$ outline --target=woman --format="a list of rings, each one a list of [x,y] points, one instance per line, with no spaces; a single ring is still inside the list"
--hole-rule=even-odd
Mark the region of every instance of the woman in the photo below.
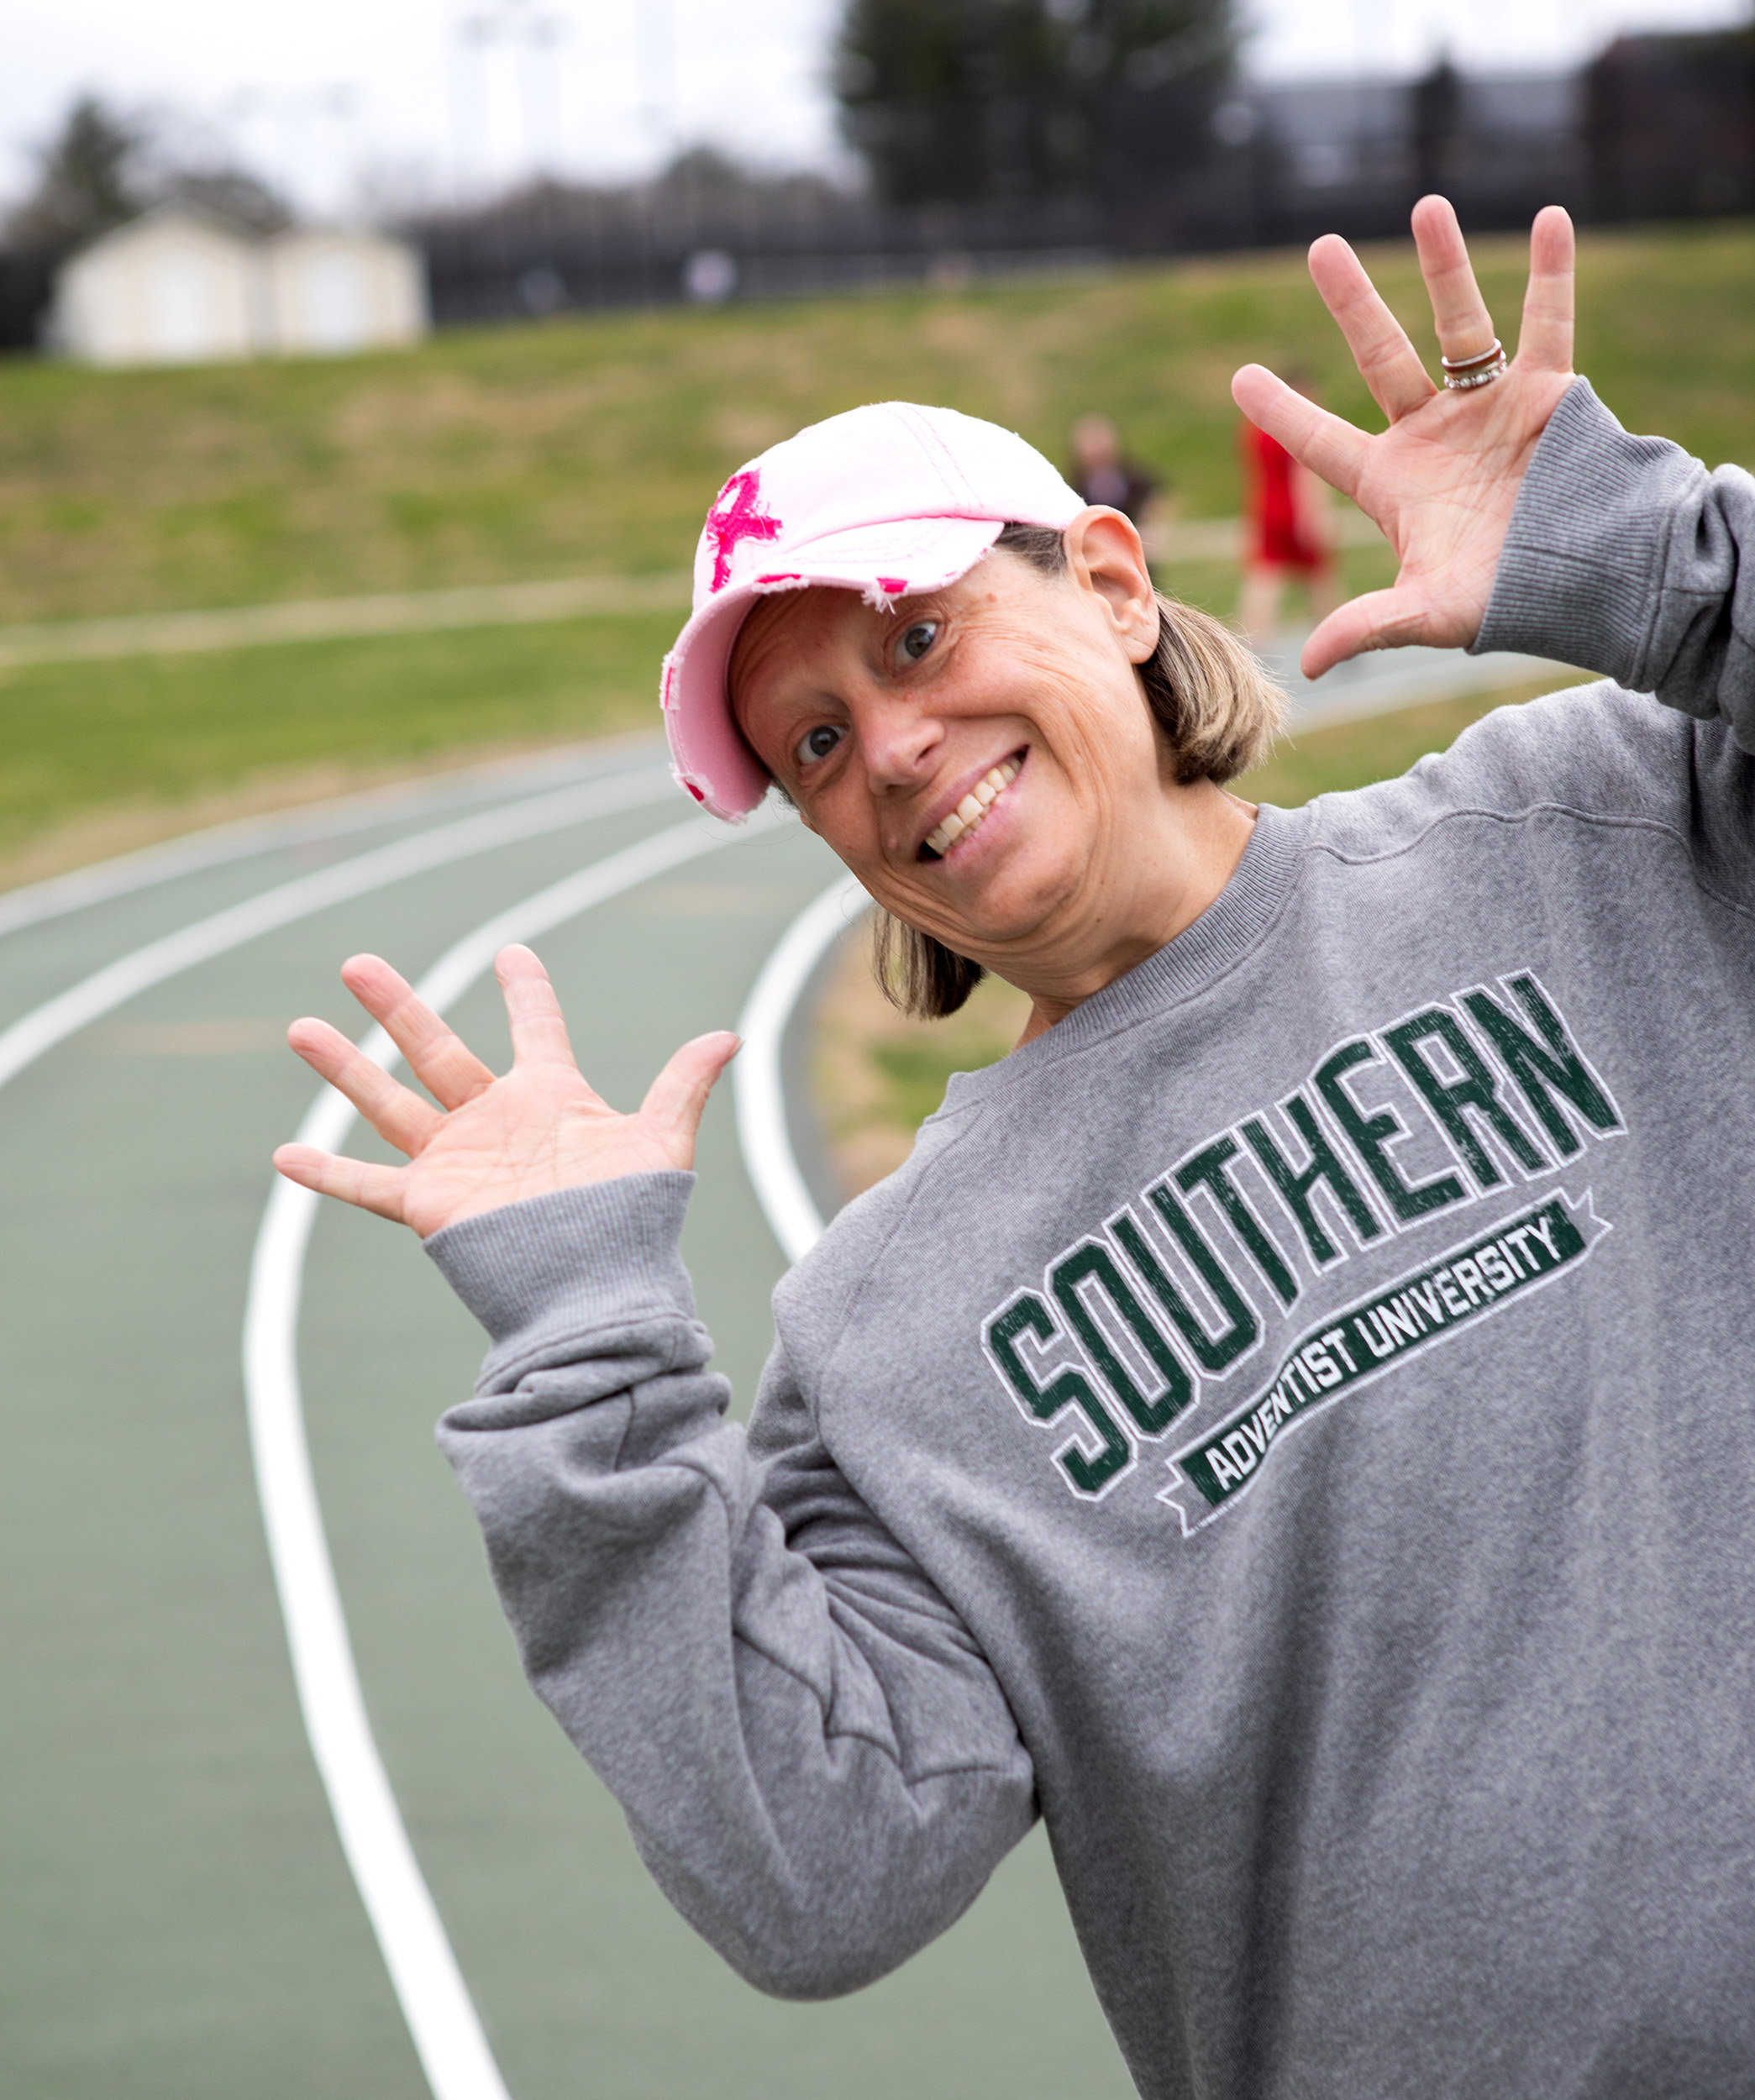
[[[943,1010],[990,967],[1031,993],[1025,1040],[1000,1066],[957,1079],[906,1168],[849,1209],[775,1294],[778,1339],[747,1435],[728,1425],[675,1249],[698,1112],[733,1039],[686,1045],[635,1116],[615,1116],[581,1079],[536,958],[501,958],[518,1063],[496,1079],[375,959],[345,973],[442,1105],[397,1087],[317,1022],[293,1041],[410,1158],[396,1170],[283,1148],[282,1172],[412,1225],[493,1337],[477,1396],[443,1425],[536,1688],[614,1790],[665,1893],[744,1974],[803,1997],[857,1988],[947,1925],[1039,1812],[1104,2008],[1147,2094],[1745,2092],[1755,2081],[1755,1748],[1748,1725],[1751,1174],[1755,615],[1738,551],[1755,530],[1755,483],[1623,433],[1569,371],[1571,228],[1558,210],[1538,218],[1519,355],[1505,370],[1448,206],[1425,199],[1414,225],[1452,386],[1438,391],[1343,243],[1317,243],[1311,268],[1390,423],[1368,438],[1250,367],[1235,382],[1240,407],[1379,520],[1402,559],[1396,586],[1340,609],[1310,640],[1306,670],[1398,641],[1540,650],[1621,679],[1495,715],[1403,780],[1289,812],[1240,803],[1221,784],[1261,732],[1260,693],[1217,636],[1153,598],[1132,528],[1076,500],[1006,433],[898,410],[847,478],[832,434],[805,433],[729,484],[704,535],[696,609],[666,672],[678,770],[698,798],[733,814],[775,780],[903,927],[916,1001]]]

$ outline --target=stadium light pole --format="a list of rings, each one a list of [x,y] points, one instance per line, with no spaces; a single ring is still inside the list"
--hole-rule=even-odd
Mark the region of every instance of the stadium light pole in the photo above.
[[[349,189],[348,163],[358,100],[356,91],[346,83],[336,83],[313,93],[313,101],[317,119],[320,156],[327,164],[329,196],[328,202],[331,217],[342,217],[343,199]]]
[[[470,186],[473,108],[470,39],[467,19],[457,22],[447,46],[447,66],[451,130],[451,172],[454,202],[460,205],[466,200]]]
[[[338,208],[346,184],[343,165],[349,126],[356,109],[356,90],[340,82],[317,87],[281,90],[255,86],[239,90],[227,105],[225,118],[247,129],[258,120],[266,120],[273,143],[266,156],[281,186],[307,208]]]
[[[471,178],[482,173],[492,156],[486,151],[490,113],[487,50],[501,34],[498,13],[490,8],[464,16],[458,24],[459,45],[462,54],[461,76],[463,84],[460,160],[461,187],[466,192],[476,186]]]
[[[553,175],[559,158],[559,135],[556,53],[567,28],[564,18],[558,13],[520,10],[514,27],[523,50],[522,71],[527,153],[534,176]]]
[[[642,123],[662,165],[675,144],[676,81],[675,20],[672,0],[633,0],[635,11],[636,47],[641,90]]]
[[[460,129],[484,138],[487,127],[489,51],[496,45],[511,48],[518,56],[523,156],[533,177],[544,174],[555,151],[552,66],[545,64],[560,41],[566,24],[560,14],[542,9],[534,0],[488,0],[488,4],[462,18],[457,28],[466,69],[476,91],[472,97],[474,127],[465,114]]]

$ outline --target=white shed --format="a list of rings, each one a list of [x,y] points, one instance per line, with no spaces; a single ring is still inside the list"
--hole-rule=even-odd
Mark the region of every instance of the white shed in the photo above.
[[[260,254],[265,280],[268,329],[275,349],[285,353],[335,354],[418,341],[429,328],[423,268],[418,252],[406,244],[369,233],[319,228],[289,231],[265,242]]]
[[[251,242],[205,214],[172,206],[152,213],[99,239],[66,263],[59,273],[50,325],[55,345],[83,361],[108,365],[198,362],[251,355],[260,339],[256,262]]]
[[[51,346],[81,361],[108,365],[207,362],[265,354],[335,354],[418,341],[429,328],[423,259],[412,246],[374,234],[335,229],[296,229],[265,239],[243,233],[198,210],[171,204],[116,229],[71,258],[59,272],[49,330]]]

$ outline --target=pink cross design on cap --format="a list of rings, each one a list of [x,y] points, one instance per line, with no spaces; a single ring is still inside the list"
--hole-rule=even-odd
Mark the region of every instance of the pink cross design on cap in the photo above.
[[[723,487],[707,515],[705,529],[715,543],[715,559],[711,589],[717,593],[729,580],[731,554],[737,545],[744,540],[770,541],[779,538],[782,522],[759,507],[759,476],[754,470],[745,470],[733,476]]]

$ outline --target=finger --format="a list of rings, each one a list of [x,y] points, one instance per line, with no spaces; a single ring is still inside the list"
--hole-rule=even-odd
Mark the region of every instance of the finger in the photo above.
[[[380,1135],[409,1157],[422,1150],[444,1118],[437,1109],[391,1078],[330,1023],[307,1017],[294,1022],[287,1032],[290,1046],[323,1078],[342,1092]]]
[[[505,999],[514,1059],[517,1063],[549,1063],[576,1066],[561,1006],[542,963],[527,946],[508,946],[496,957],[495,970]]]
[[[1565,372],[1573,369],[1575,246],[1573,223],[1563,207],[1548,206],[1537,214],[1532,228],[1531,272],[1524,304],[1517,357],[1519,366]]]
[[[279,1147],[273,1155],[273,1165],[285,1178],[322,1194],[331,1196],[397,1222],[403,1221],[402,1193],[407,1170],[329,1154],[307,1145],[290,1143]]]
[[[492,1084],[495,1075],[416,995],[404,979],[381,958],[369,954],[353,957],[342,968],[343,982],[391,1037],[416,1077],[446,1110],[462,1105]]]
[[[1311,277],[1342,333],[1378,406],[1393,423],[1427,402],[1436,390],[1408,336],[1385,304],[1350,245],[1337,235],[1326,235],[1313,244],[1308,258]]]
[[[1306,677],[1315,680],[1337,664],[1363,653],[1437,638],[1429,633],[1430,609],[1424,601],[1406,591],[1393,588],[1353,597],[1326,618],[1308,638],[1300,657],[1300,667]]]
[[[1474,357],[1490,349],[1495,339],[1492,320],[1478,286],[1458,219],[1448,200],[1437,195],[1421,198],[1412,213],[1412,228],[1422,274],[1430,298],[1441,354],[1453,360]]]
[[[1243,367],[1233,377],[1232,394],[1242,412],[1322,478],[1350,498],[1353,496],[1371,441],[1366,433],[1305,398],[1261,365]]]
[[[713,1084],[742,1044],[733,1032],[722,1030],[691,1040],[675,1053],[654,1081],[642,1105],[641,1114],[681,1143],[681,1150],[690,1159],[702,1112]]]

